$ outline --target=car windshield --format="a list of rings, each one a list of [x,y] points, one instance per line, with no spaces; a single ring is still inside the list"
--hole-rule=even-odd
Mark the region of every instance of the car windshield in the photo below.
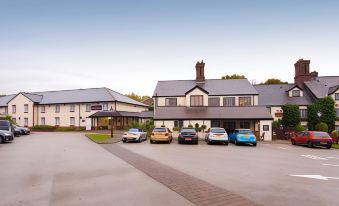
[[[185,128],[181,129],[181,132],[185,132],[194,133],[196,132],[195,129],[189,128]]]
[[[217,128],[215,129],[211,129],[211,133],[225,133],[225,130],[221,128]]]
[[[134,128],[130,129],[129,128],[129,132],[140,132],[140,129]]]
[[[314,136],[316,137],[320,137],[327,138],[330,136],[325,132],[314,132]]]
[[[239,130],[239,132],[237,133],[242,134],[252,134],[254,133],[250,130]]]
[[[8,128],[9,124],[7,121],[6,121],[0,121],[0,126],[7,126]]]
[[[155,132],[166,132],[166,128],[156,128],[152,131]]]

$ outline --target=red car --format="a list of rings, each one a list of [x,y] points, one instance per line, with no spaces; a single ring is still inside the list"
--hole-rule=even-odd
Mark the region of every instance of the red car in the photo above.
[[[294,145],[299,145],[299,144],[303,145],[307,145],[308,147],[319,146],[324,146],[328,149],[330,149],[332,145],[333,140],[332,139],[326,132],[314,131],[305,131],[296,136],[291,139],[291,143]]]

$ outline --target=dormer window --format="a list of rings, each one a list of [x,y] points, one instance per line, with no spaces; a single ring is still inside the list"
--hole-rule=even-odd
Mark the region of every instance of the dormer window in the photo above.
[[[339,100],[339,93],[336,93],[335,96],[335,100]]]
[[[300,97],[300,90],[293,90],[292,93],[292,97]]]
[[[191,107],[200,107],[198,106],[202,107],[203,105],[203,95],[191,95],[190,98],[190,103]]]

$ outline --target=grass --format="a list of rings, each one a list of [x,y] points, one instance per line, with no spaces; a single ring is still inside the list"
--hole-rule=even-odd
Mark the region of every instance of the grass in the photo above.
[[[86,134],[87,137],[94,141],[98,143],[103,142],[107,140],[111,139],[111,138],[110,134]]]
[[[339,149],[339,144],[337,144],[333,143],[332,146],[332,148]]]

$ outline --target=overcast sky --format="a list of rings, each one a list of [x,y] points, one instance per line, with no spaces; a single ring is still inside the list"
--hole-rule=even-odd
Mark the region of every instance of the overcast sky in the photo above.
[[[138,0],[133,1],[71,0],[0,0],[0,93],[10,94],[22,91],[28,92],[99,87],[108,87],[121,93],[136,92],[143,95],[152,95],[154,89],[158,80],[195,79],[195,63],[202,59],[206,62],[205,71],[206,78],[219,78],[224,75],[236,73],[243,74],[251,81],[255,79],[258,83],[272,77],[292,82],[294,75],[294,62],[300,58],[311,59],[311,69],[317,70],[320,75],[339,75],[339,1],[297,1],[261,1],[191,0],[146,1]]]

